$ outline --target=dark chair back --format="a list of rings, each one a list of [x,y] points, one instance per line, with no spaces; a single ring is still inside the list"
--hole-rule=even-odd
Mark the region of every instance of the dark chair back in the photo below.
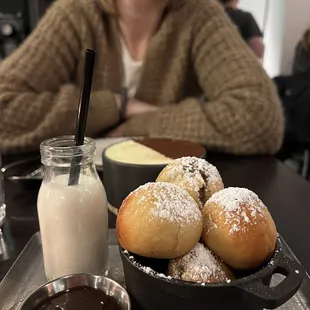
[[[30,30],[33,30],[36,26],[39,21],[44,14],[47,9],[54,1],[55,0],[27,0],[28,13],[29,17],[29,24]]]

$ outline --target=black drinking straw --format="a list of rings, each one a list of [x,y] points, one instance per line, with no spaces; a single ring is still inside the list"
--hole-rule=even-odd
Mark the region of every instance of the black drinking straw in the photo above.
[[[91,91],[92,81],[96,51],[89,49],[85,50],[84,78],[81,90],[78,110],[77,117],[76,128],[74,146],[80,146],[84,144],[85,133],[87,122],[88,110],[89,106],[89,102]],[[80,168],[79,164],[83,157],[82,155],[78,158],[74,157],[71,163],[71,167],[70,172],[69,181],[68,185],[70,186],[75,185],[79,183]]]

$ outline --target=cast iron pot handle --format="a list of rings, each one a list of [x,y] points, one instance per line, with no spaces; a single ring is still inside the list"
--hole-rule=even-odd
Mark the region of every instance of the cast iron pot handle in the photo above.
[[[255,281],[251,283],[243,284],[238,285],[238,287],[250,294],[254,297],[257,298],[264,308],[273,309],[277,308],[281,306],[294,296],[299,289],[302,283],[305,273],[303,267],[298,263],[294,260],[282,254],[282,256],[272,274],[281,274],[287,277],[280,283],[274,287],[270,287],[264,284],[261,279]]]

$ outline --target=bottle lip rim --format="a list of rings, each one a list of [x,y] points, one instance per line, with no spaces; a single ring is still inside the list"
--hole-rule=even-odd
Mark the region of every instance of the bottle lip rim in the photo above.
[[[65,136],[60,136],[48,139],[42,142],[40,146],[41,153],[44,154],[48,153],[51,154],[58,154],[62,157],[82,155],[82,154],[86,155],[87,153],[89,154],[95,152],[96,147],[96,143],[92,138],[85,137],[83,145],[79,146],[75,146],[74,143],[75,139],[73,135],[63,135]]]

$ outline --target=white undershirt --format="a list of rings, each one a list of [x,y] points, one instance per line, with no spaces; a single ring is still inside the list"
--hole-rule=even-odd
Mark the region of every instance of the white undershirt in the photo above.
[[[123,63],[124,73],[123,87],[127,88],[128,93],[127,93],[129,98],[133,98],[135,96],[138,86],[140,82],[141,75],[143,63],[143,61],[137,61],[133,60],[123,40],[121,38],[122,52],[122,59]]]

